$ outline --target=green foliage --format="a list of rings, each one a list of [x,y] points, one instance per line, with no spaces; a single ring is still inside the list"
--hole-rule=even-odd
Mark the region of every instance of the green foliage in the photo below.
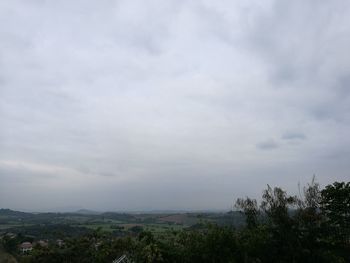
[[[158,263],[162,262],[205,263],[226,262],[261,263],[295,263],[299,262],[340,263],[350,262],[349,227],[350,183],[337,183],[327,186],[321,191],[319,186],[314,179],[300,192],[300,197],[290,196],[282,189],[277,187],[273,188],[269,186],[264,190],[260,207],[256,200],[248,198],[236,200],[236,207],[240,209],[246,220],[246,225],[236,229],[229,224],[221,225],[205,222],[201,217],[199,223],[190,228],[159,233],[147,231],[147,228],[135,227],[129,229],[129,236],[117,237],[101,228],[76,236],[70,236],[66,235],[64,248],[51,243],[48,247],[36,246],[32,253],[25,255],[18,254],[17,243],[24,240],[25,236],[17,236],[15,240],[4,236],[2,242],[6,250],[16,254],[20,262],[36,263],[63,262],[98,263],[111,262],[125,253],[134,263],[143,262]],[[227,217],[232,219],[232,211]],[[128,217],[123,214],[118,217]]]
[[[257,204],[257,202],[255,199],[251,199],[247,197],[246,199],[240,199],[242,198],[237,199],[235,206],[239,209],[243,211],[243,212],[246,217],[246,223],[248,228],[254,228],[257,226],[258,222],[258,218],[259,212]]]
[[[136,251],[134,260],[135,258],[136,262],[139,262],[152,263],[163,262],[162,253],[158,243],[151,232],[142,232],[139,236],[138,240],[139,240]]]
[[[349,245],[350,239],[350,182],[347,183],[343,182],[336,182],[331,185],[326,186],[326,188],[321,192],[322,196],[321,207],[323,213],[326,218],[326,226],[328,227],[329,233],[333,240],[333,242],[339,242],[345,245]]]
[[[237,241],[235,233],[231,228],[225,227],[221,227],[212,224],[208,224],[205,230],[194,231],[188,232],[183,232],[180,234],[178,242],[183,245],[179,247],[182,248],[182,255],[184,255],[183,262],[234,262],[236,255],[238,255],[237,245]]]
[[[17,238],[12,238],[8,236],[4,236],[2,240],[2,245],[7,252],[11,253],[15,252],[17,248],[18,240]]]
[[[272,189],[268,184],[268,188],[263,192],[261,207],[265,213],[272,224],[279,226],[288,227],[290,224],[289,209],[294,207],[297,202],[297,197],[288,196],[287,193],[278,187]]]
[[[134,226],[130,228],[129,231],[131,231],[133,233],[138,234],[142,232],[143,231],[143,227],[141,226]]]

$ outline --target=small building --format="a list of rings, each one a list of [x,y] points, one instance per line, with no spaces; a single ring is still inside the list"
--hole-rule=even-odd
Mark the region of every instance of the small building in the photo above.
[[[64,245],[64,241],[60,239],[57,239],[56,242],[58,246],[59,247],[63,247]]]
[[[99,248],[102,244],[102,242],[100,241],[98,242],[97,242],[94,244],[95,250],[98,250]]]
[[[36,243],[40,246],[43,247],[48,247],[48,241],[40,240]]]
[[[31,251],[32,251],[33,247],[33,246],[31,242],[24,242],[20,245],[20,249],[22,253],[27,253]]]

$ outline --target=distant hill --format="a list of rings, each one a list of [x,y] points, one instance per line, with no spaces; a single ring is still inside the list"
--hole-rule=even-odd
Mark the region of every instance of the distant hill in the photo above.
[[[92,210],[84,209],[80,209],[74,212],[75,214],[88,215],[98,215],[102,213],[100,212],[94,211]]]
[[[0,216],[5,216],[18,217],[22,218],[26,217],[30,217],[34,215],[31,213],[16,211],[9,209],[5,209],[1,208],[0,211]]]

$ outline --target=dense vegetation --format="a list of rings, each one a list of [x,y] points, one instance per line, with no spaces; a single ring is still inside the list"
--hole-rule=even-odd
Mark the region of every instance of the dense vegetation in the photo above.
[[[111,262],[116,258],[124,254],[135,262],[243,262],[248,263],[273,262],[350,262],[350,183],[336,182],[321,190],[318,184],[313,180],[309,185],[300,190],[300,196],[291,196],[278,187],[273,188],[269,186],[264,190],[260,205],[256,200],[248,198],[236,200],[236,207],[245,217],[246,225],[238,227],[231,224],[218,224],[214,221],[208,222],[202,221],[187,228],[159,233],[152,232],[139,228],[125,236],[118,236],[100,229],[79,235],[66,238],[64,246],[60,247],[55,244],[45,247],[37,246],[29,255],[20,255],[15,244],[20,237],[22,242],[26,237],[19,235],[15,238],[3,238],[3,245],[6,250],[17,256],[19,262],[33,262],[37,263],[52,262]]]

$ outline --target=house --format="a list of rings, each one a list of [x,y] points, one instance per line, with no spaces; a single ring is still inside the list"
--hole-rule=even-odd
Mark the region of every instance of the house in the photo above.
[[[57,239],[56,242],[59,247],[63,247],[64,245],[64,241],[60,239]]]
[[[48,241],[40,240],[36,243],[40,246],[43,247],[48,247]]]
[[[26,253],[32,251],[33,247],[32,243],[30,242],[24,242],[20,245],[20,249],[22,253]]]

